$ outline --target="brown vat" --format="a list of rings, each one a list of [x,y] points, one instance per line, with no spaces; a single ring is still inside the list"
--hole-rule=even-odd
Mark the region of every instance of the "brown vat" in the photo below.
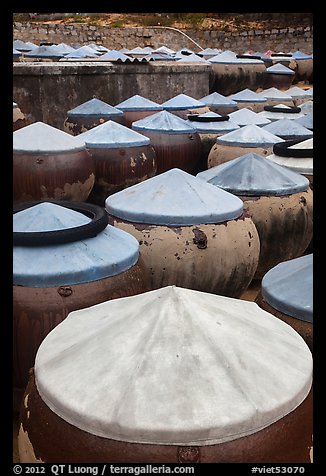
[[[85,201],[89,195],[95,181],[93,160],[86,150],[84,143],[76,141],[69,135],[53,127],[40,122],[36,122],[13,133],[13,196],[14,202],[54,199],[59,200],[66,200]]]
[[[24,115],[16,103],[13,103],[13,131],[14,131],[26,126],[26,119]]]

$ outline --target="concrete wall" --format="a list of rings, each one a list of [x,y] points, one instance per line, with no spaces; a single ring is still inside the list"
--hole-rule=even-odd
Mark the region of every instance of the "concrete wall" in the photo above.
[[[119,28],[81,24],[51,24],[31,22],[23,23],[15,22],[13,32],[14,39],[19,39],[36,43],[47,42],[75,44],[83,44],[91,42],[102,44],[110,49],[133,48],[137,46],[150,46],[154,48],[164,45],[177,50],[186,47],[198,51],[196,45],[179,32],[169,29],[154,27],[132,27]],[[246,30],[239,32],[227,32],[215,30],[182,30],[203,48],[210,47],[225,49],[230,49],[238,53],[242,53],[250,49],[257,51],[265,51],[269,49],[284,52],[299,50],[311,54],[313,50],[313,26],[294,28],[278,28],[267,30]]]
[[[134,95],[139,94],[156,102],[161,103],[180,93],[187,94],[192,97],[198,99],[209,94],[209,86],[211,71],[211,65],[201,64],[197,65],[171,64],[171,62],[160,61],[153,63],[123,64],[80,62],[67,63],[61,62],[13,63],[13,98],[25,115],[28,123],[41,121],[63,130],[63,125],[67,111],[94,97],[102,100],[113,106]]]

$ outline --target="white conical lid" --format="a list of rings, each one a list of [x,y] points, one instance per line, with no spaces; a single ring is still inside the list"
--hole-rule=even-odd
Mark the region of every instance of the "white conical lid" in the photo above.
[[[310,112],[304,116],[293,121],[302,126],[312,131],[313,131],[313,113],[312,111]]]
[[[132,129],[142,131],[147,131],[158,132],[164,134],[189,134],[197,132],[192,124],[181,118],[176,115],[165,110],[163,110],[139,120],[132,123]]]
[[[255,303],[171,286],[134,296],[112,300],[84,309],[72,312],[45,337],[38,350],[35,362],[35,379],[41,398],[53,412],[71,424],[91,434],[119,441],[167,445],[210,445],[234,440],[257,432],[286,416],[303,402],[312,387],[312,355],[306,343],[293,328],[260,308]]]
[[[68,117],[109,117],[116,116],[123,117],[123,112],[101,100],[96,98],[93,98],[89,100],[72,109],[67,112]]]
[[[306,90],[296,86],[294,86],[285,91],[285,92],[293,98],[301,98],[308,97]]]
[[[13,132],[13,149],[14,153],[53,153],[79,151],[86,148],[84,142],[79,139],[78,136],[74,137],[69,134],[42,122],[36,122]]]
[[[234,122],[240,126],[245,126],[250,124],[254,124],[260,126],[266,125],[272,122],[268,119],[263,117],[251,110],[247,108],[242,108],[229,114],[230,119]]]
[[[117,109],[121,109],[121,111],[147,110],[163,110],[163,106],[140,95],[135,95],[131,97],[124,101],[119,103],[116,107]]]
[[[214,92],[200,99],[200,102],[204,103],[207,106],[237,106],[237,102],[216,92]]]
[[[188,123],[192,125],[196,129],[198,133],[216,134],[229,132],[234,130],[239,129],[240,126],[230,119],[226,118],[226,120],[214,121],[215,118],[219,118],[223,117],[219,114],[210,111],[205,113],[198,115],[199,120],[187,120]],[[205,122],[200,122],[200,118],[206,118]]]
[[[250,124],[246,126],[217,138],[215,142],[219,144],[226,145],[248,147],[268,147],[284,140],[254,124]]]
[[[264,130],[283,138],[286,140],[291,140],[297,137],[302,137],[302,140],[312,137],[313,135],[312,131],[311,131],[302,125],[298,124],[296,120],[284,119],[279,119],[281,120],[274,121],[267,125],[263,127]]]
[[[79,135],[78,138],[85,143],[88,148],[109,148],[132,147],[142,146],[150,144],[150,139],[147,137],[127,127],[117,123],[115,121],[109,120]]]
[[[259,94],[247,88],[237,93],[230,96],[231,99],[237,102],[259,102],[259,103],[268,101],[267,100],[267,99]]]
[[[162,107],[166,110],[171,110],[188,109],[205,107],[205,104],[185,94],[180,94],[162,103]]]
[[[237,197],[223,190],[206,183],[182,170],[175,168],[127,188],[108,197],[105,202],[105,208],[109,214],[131,222],[173,226],[190,226],[195,224],[218,223],[238,218],[243,213],[243,202]]]
[[[14,246],[13,255],[13,281],[15,285],[34,287],[45,287],[63,285],[70,285],[91,282],[122,273],[135,264],[139,257],[139,245],[137,240],[129,234],[112,226],[108,225],[105,229],[94,237],[56,245],[32,246]],[[14,214],[13,219],[13,231],[26,233],[51,231],[69,229],[82,226],[90,222],[90,219],[81,213],[53,203],[44,202]]]
[[[287,67],[280,63],[277,63],[267,68],[266,71],[269,74],[277,74],[294,75],[295,73],[293,70]]]
[[[300,111],[298,112],[290,112],[288,111],[293,111],[294,107],[283,104],[278,104],[272,107],[274,110],[273,111],[265,110],[258,113],[260,115],[273,121],[286,118],[291,119],[296,119],[303,116],[305,114],[301,111],[301,107],[299,107]],[[282,110],[283,111],[279,111],[275,110],[275,108]]]
[[[292,100],[292,99],[291,95],[287,92],[282,91],[274,87],[273,87],[266,89],[259,93],[260,96],[267,98],[265,99],[282,100]]]
[[[302,158],[294,157],[284,157],[277,155],[273,153],[265,158],[278,164],[288,168],[291,170],[301,174],[309,175],[313,175],[313,157]],[[313,138],[310,138],[289,147],[288,149],[313,149]]]
[[[209,64],[208,61],[194,53],[193,53],[189,55],[183,55],[176,61],[181,62],[200,62]]]

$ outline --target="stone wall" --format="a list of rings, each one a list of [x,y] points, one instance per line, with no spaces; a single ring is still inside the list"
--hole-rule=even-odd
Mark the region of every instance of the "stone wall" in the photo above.
[[[195,44],[180,32],[169,28],[149,27],[130,27],[120,28],[80,24],[52,24],[32,22],[22,23],[14,23],[13,35],[14,39],[20,39],[24,41],[30,41],[38,44],[42,42],[65,43],[73,45],[94,42],[105,46],[110,49],[131,48],[149,46],[155,48],[165,45],[176,50],[187,47],[196,51],[200,50]],[[227,32],[215,30],[183,30],[183,32],[191,38],[203,48],[209,47],[233,50],[237,53],[242,53],[250,49],[257,51],[273,50],[286,52],[300,50],[311,55],[313,51],[313,26],[294,28],[278,28],[267,30],[246,30],[239,32]]]

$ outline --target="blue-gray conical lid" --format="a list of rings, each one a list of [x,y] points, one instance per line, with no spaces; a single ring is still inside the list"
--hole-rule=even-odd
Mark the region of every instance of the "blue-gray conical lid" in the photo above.
[[[305,191],[309,188],[309,180],[303,176],[271,161],[255,153],[249,153],[237,158],[207,170],[198,174],[197,177],[236,195],[259,196],[273,196],[288,195],[300,192]]]
[[[294,86],[285,91],[285,92],[293,98],[304,98],[308,97],[306,90],[303,89],[296,86]]]
[[[214,92],[200,99],[200,102],[204,103],[207,106],[237,106],[237,102],[216,92]]]
[[[270,120],[261,116],[253,111],[247,108],[243,108],[229,114],[230,119],[234,122],[240,126],[245,126],[250,124],[254,124],[260,126],[270,124]]]
[[[292,54],[292,57],[296,59],[297,60],[312,59],[312,55],[307,54],[299,50],[298,50]]]
[[[207,63],[208,65],[208,61],[194,53],[193,53],[189,55],[183,55],[176,61],[181,62],[198,62]]]
[[[89,47],[85,46],[78,48],[64,56],[67,58],[76,58],[93,57],[97,57],[101,54],[99,52]]]
[[[203,117],[207,119],[212,118],[212,121],[208,121],[202,122],[194,120],[187,120],[188,123],[192,125],[200,133],[209,133],[213,134],[224,133],[239,129],[241,127],[233,121],[229,119],[229,120],[218,121],[214,122],[214,118],[219,117],[223,117],[216,113],[211,111],[198,115],[197,117],[201,118]]]
[[[22,52],[21,54],[21,51],[17,50],[18,49],[13,48],[13,56],[21,56]]]
[[[218,223],[238,218],[243,212],[243,202],[237,197],[225,191],[203,181],[179,169],[175,168],[109,196],[105,202],[105,208],[109,214],[131,222],[173,226],[189,226],[197,224]]]
[[[299,118],[292,122],[295,122],[300,125],[312,131],[313,131],[313,112],[309,112],[309,113],[304,115],[303,117]]]
[[[271,87],[260,92],[259,95],[266,98],[266,99],[279,100],[292,100],[292,99],[291,95],[287,92],[282,91],[274,87]]]
[[[132,123],[132,129],[142,131],[148,131],[159,132],[163,134],[181,134],[188,133],[186,134],[197,132],[193,125],[189,124],[189,122],[165,110],[159,112]]]
[[[44,57],[49,58],[51,57],[56,58],[60,58],[66,55],[64,53],[54,45],[49,46],[43,45],[33,49],[24,55],[27,57]]]
[[[30,51],[34,48],[31,46],[30,46],[25,42],[21,40],[14,40],[13,43],[13,47],[18,50],[21,51]]]
[[[266,302],[277,310],[295,318],[308,322],[313,322],[313,254],[309,254],[301,257],[283,262],[279,264],[267,272],[262,280],[262,295]]]
[[[115,50],[109,50],[101,56],[101,59],[105,59],[109,61],[115,61],[119,59],[120,60],[124,61],[129,60],[133,61],[134,58],[131,57],[119,51]]]
[[[114,121],[110,120],[89,130],[77,136],[80,140],[84,142],[88,148],[109,148],[132,147],[142,146],[150,144],[150,139],[139,133],[127,127],[117,123]]]
[[[283,139],[253,124],[251,124],[241,128],[238,130],[229,133],[217,138],[216,143],[224,145],[236,146],[251,147],[269,147],[279,142],[283,142]]]
[[[116,116],[123,117],[123,112],[116,108],[110,105],[103,101],[96,98],[93,98],[72,109],[67,112],[68,117],[91,117],[102,118]]]
[[[205,107],[205,104],[187,95],[183,94],[180,94],[162,103],[162,107],[166,110],[170,110],[189,109],[196,108]]]
[[[14,153],[40,154],[45,153],[59,153],[79,151],[85,149],[85,145],[83,141],[79,139],[79,135],[75,137],[61,130],[42,122],[36,122],[13,132],[13,149]]]
[[[207,60],[211,63],[216,63],[239,64],[237,63],[244,64],[264,64],[262,60],[253,58],[238,58],[235,53],[234,53],[230,51],[224,51],[224,52],[210,58]]]
[[[305,114],[312,113],[313,111],[313,101],[311,100],[309,100],[300,105],[301,112],[303,112]]]
[[[231,99],[237,102],[255,102],[264,103],[268,100],[264,97],[247,88],[237,93],[230,96]]]
[[[278,74],[293,75],[296,73],[291,69],[289,68],[280,63],[277,63],[272,66],[271,66],[266,69],[266,73],[271,74]]]
[[[279,137],[281,137],[287,140],[291,140],[297,137],[302,137],[302,140],[310,138],[313,136],[313,133],[308,129],[301,125],[297,123],[297,120],[284,119],[280,119],[269,124],[263,127],[264,130],[269,132]]]
[[[163,107],[159,104],[146,98],[142,96],[137,94],[120,103],[116,106],[116,108],[122,111],[135,111],[139,110],[140,111],[155,110],[159,111],[163,110]]]
[[[78,284],[95,281],[124,272],[137,262],[139,255],[139,245],[137,240],[129,234],[112,226],[108,225],[104,230],[94,237],[64,244],[29,247],[14,246],[13,253],[13,281],[15,285],[35,287],[43,287]],[[91,220],[83,214],[67,208],[46,201],[25,210],[15,213],[13,217],[13,231],[18,232],[37,232],[59,230],[76,227],[87,223]]]

